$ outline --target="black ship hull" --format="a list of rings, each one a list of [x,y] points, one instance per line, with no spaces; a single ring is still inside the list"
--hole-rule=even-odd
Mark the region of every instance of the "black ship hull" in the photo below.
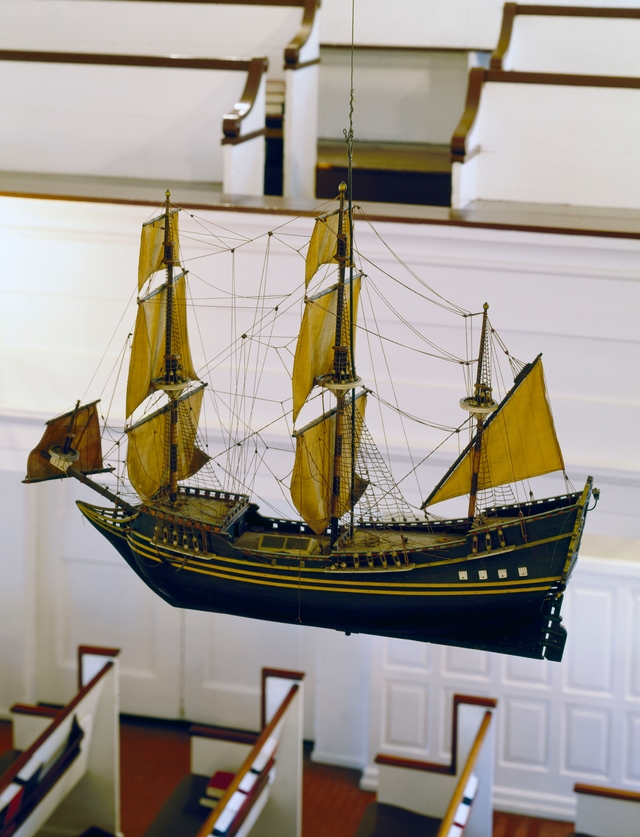
[[[264,517],[242,496],[183,488],[188,507],[171,508],[157,504],[138,506],[132,515],[79,502],[82,513],[111,542],[141,579],[172,606],[274,621],[481,649],[536,658],[561,659],[566,638],[560,615],[563,593],[576,560],[592,487],[590,478],[582,493],[488,510],[480,525],[466,520],[417,523],[359,525],[349,543],[324,555],[322,539],[297,522]],[[207,504],[216,502],[226,513],[214,524]],[[193,515],[196,501],[204,511]]]

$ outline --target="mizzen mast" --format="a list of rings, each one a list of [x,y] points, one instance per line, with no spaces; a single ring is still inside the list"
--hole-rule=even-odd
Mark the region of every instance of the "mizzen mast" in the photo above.
[[[489,348],[488,310],[490,305],[483,303],[483,317],[476,379],[473,397],[462,399],[460,403],[464,410],[468,410],[476,420],[476,434],[473,443],[472,471],[469,498],[468,515],[471,519],[475,518],[478,489],[478,480],[481,463],[484,421],[488,414],[494,411],[497,405],[492,398],[490,353]]]

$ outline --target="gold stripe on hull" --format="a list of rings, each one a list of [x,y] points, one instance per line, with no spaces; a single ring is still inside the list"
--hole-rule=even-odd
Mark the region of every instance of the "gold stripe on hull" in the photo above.
[[[153,552],[130,538],[129,545],[136,555],[145,560],[152,560],[158,563],[166,562],[177,569],[229,581],[263,586],[319,592],[331,592],[368,595],[419,596],[439,596],[500,595],[510,593],[546,592],[550,585],[560,580],[560,576],[556,576],[532,580],[528,586],[519,581],[489,582],[492,590],[483,585],[472,587],[467,584],[424,583],[388,585],[383,582],[361,582],[345,581],[341,587],[335,587],[335,580],[314,579],[314,583],[310,583],[308,579],[297,581],[289,576],[277,575],[234,569],[224,572],[222,568],[214,569],[194,560],[188,560],[184,563],[170,554],[165,557],[160,556],[160,551],[156,548]],[[298,572],[297,568],[292,568],[292,574]],[[141,540],[151,540],[137,535]],[[376,586],[385,589],[370,589]]]

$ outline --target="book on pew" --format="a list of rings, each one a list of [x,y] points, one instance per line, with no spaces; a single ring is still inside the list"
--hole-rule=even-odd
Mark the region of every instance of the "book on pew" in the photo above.
[[[236,773],[225,771],[216,771],[212,777],[208,781],[205,792],[208,797],[218,800],[222,797],[230,785]]]
[[[267,785],[272,783],[275,777],[275,761],[272,755],[259,773],[254,771],[254,766],[243,778],[238,789],[232,796],[214,827],[213,837],[225,837],[233,828],[234,834],[245,820],[251,809],[253,803]],[[243,786],[249,789],[244,792],[239,789]],[[277,748],[277,740],[274,744]]]
[[[20,808],[24,792],[24,786],[13,782],[0,794],[0,828],[2,828],[12,820]]]

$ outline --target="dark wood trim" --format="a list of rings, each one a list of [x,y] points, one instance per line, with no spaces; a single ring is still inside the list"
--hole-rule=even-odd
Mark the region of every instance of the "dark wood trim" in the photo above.
[[[267,134],[267,128],[261,128],[243,135],[237,136],[223,137],[221,144],[224,145],[237,145],[256,138],[259,137],[265,137]]]
[[[640,19],[640,9],[635,9],[619,7],[613,8],[584,6],[567,6],[518,4],[514,4],[517,8],[517,14],[535,16],[555,16],[578,17],[621,18]]]
[[[48,706],[34,705],[30,705],[19,703],[15,703],[9,710],[12,714],[45,717],[53,719],[56,718],[61,709]]]
[[[299,690],[299,686],[294,684],[291,688],[270,722],[261,732],[254,746],[244,761],[241,767],[232,781],[218,805],[211,813],[194,837],[210,837],[214,830],[214,826],[225,807],[223,803],[235,793],[244,777],[250,770],[252,764],[268,739],[273,733]]]
[[[528,210],[535,209],[535,221],[528,221],[529,212],[518,213],[519,203],[513,203],[509,208],[509,220],[501,220],[505,213],[500,209],[496,210],[497,221],[492,219],[490,205],[495,202],[482,202],[484,211],[480,213],[473,205],[461,210],[428,206],[423,207],[386,204],[364,204],[368,220],[382,222],[432,226],[444,226],[517,232],[619,239],[640,240],[640,215],[632,210],[621,211],[629,214],[629,219],[621,222],[622,229],[617,227],[615,218],[605,225],[602,221],[609,217],[607,208],[594,208],[602,214],[596,216],[596,224],[590,224],[589,215],[581,216],[581,207],[572,207],[576,220],[583,220],[582,224],[573,221],[571,216],[553,215],[559,207],[549,205],[523,204]],[[194,210],[237,212],[274,216],[317,217],[317,201],[300,199],[286,199],[272,196],[236,197],[232,203],[217,192],[217,199],[208,200],[186,199],[181,202],[182,208]],[[0,189],[0,196],[20,198],[129,206],[144,206],[157,210],[157,200],[141,198],[112,197],[47,191],[37,192],[20,189]]]
[[[243,136],[241,135],[242,123],[251,111],[255,103],[263,76],[267,72],[269,63],[267,57],[254,57],[249,61],[246,83],[239,102],[234,106],[234,110],[223,117],[223,144],[235,144],[264,135],[264,127]]]
[[[498,44],[491,57],[490,70],[501,70],[503,59],[510,46],[514,20],[516,15],[529,16],[595,17],[599,18],[640,19],[640,9],[586,7],[574,6],[525,5],[509,2],[504,4],[501,31]]]
[[[95,655],[114,658],[118,657],[120,653],[120,649],[86,645],[79,645],[77,653],[77,686],[78,690],[82,690],[82,659],[84,655]]]
[[[441,47],[393,45],[367,44],[361,44],[355,43],[354,50],[389,52],[395,51],[402,52],[429,53],[450,53],[467,54],[470,52],[488,52],[489,50],[485,47]],[[322,42],[319,48],[324,49],[351,50],[351,45],[346,43],[330,43]]]
[[[531,84],[607,88],[640,89],[640,77],[629,77],[529,72],[489,70],[481,68],[474,68],[470,70],[464,111],[451,139],[451,162],[465,162],[467,137],[475,121],[480,103],[482,88],[485,82],[500,83]]]
[[[300,52],[308,40],[311,34],[315,20],[317,10],[320,6],[320,0],[304,0],[304,8],[302,22],[300,28],[294,37],[286,46],[284,52],[284,69],[300,69],[306,66],[310,66],[312,62],[299,63]],[[318,57],[317,64],[321,60]]]
[[[114,666],[114,662],[107,662],[88,684],[78,691],[75,697],[64,707],[59,711],[49,727],[39,736],[33,744],[18,757],[0,777],[0,793],[6,788],[29,761],[48,737],[73,713],[77,706],[88,693]]]
[[[204,58],[185,56],[153,56],[94,53],[59,52],[23,50],[0,50],[0,60],[10,61],[96,65],[119,66],[158,67],[178,69],[222,70],[241,71],[246,71],[250,69],[251,61],[264,59],[252,59]]]
[[[516,3],[508,2],[504,4],[501,29],[497,46],[491,56],[490,63],[491,70],[502,70],[502,61],[509,47],[512,33],[514,20],[518,8]]]
[[[298,63],[294,66],[285,64],[284,69],[287,70],[298,70],[317,65],[321,64],[321,57],[316,58],[304,62]]]
[[[629,791],[621,789],[610,788],[598,786],[595,786],[579,783],[574,784],[574,792],[580,794],[598,796],[608,798],[640,803],[640,792]]]
[[[170,3],[177,4],[183,3],[191,5],[195,4],[212,5],[235,5],[258,6],[299,7],[304,6],[304,0],[136,0],[136,2]],[[133,0],[116,0],[116,2],[133,2]]]
[[[458,694],[454,694],[452,704],[451,764],[428,762],[403,758],[385,754],[378,754],[374,761],[378,764],[450,775],[456,775],[457,769],[458,710],[461,704],[481,706],[491,709],[496,709],[498,699]],[[482,724],[486,724],[486,717]]]
[[[261,730],[266,726],[266,681],[268,677],[273,677],[302,682],[305,677],[305,673],[296,671],[270,668],[262,668],[261,673]]]
[[[198,725],[192,725],[188,731],[190,736],[195,737],[199,737],[254,746],[260,734],[247,731],[232,730],[210,726]]]
[[[640,77],[552,73],[483,70],[485,74],[485,81],[499,83],[540,84],[564,86],[597,87],[609,88],[640,89]]]
[[[394,756],[386,754],[378,754],[373,761],[378,764],[408,769],[451,775],[453,771],[450,765],[440,763],[409,759]]]
[[[482,68],[473,68],[469,71],[465,108],[458,124],[452,136],[450,158],[451,162],[464,162],[466,153],[466,141],[477,115],[486,71]]]

